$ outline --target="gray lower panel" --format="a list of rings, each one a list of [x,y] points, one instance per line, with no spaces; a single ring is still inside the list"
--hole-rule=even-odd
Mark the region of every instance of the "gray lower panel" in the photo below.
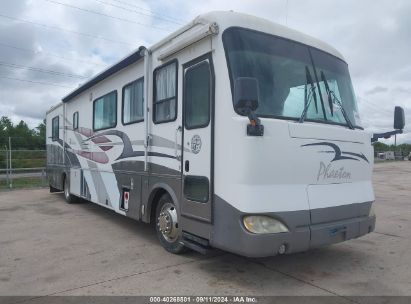
[[[370,217],[355,213],[349,209],[358,210],[369,209],[370,203],[365,203],[364,207],[358,206],[363,204],[348,205],[336,208],[326,208],[313,210],[317,217],[324,220],[329,219],[329,223],[313,225],[311,225],[309,210],[273,213],[265,213],[267,215],[280,220],[288,226],[290,232],[277,234],[263,234],[265,235],[252,234],[245,229],[242,223],[242,219],[245,214],[236,209],[219,197],[215,195],[214,212],[214,223],[212,230],[210,241],[211,246],[248,257],[263,257],[277,255],[279,248],[282,244],[286,244],[286,253],[291,253],[305,251],[311,248],[343,241],[361,236],[374,230],[375,224],[375,217]],[[347,215],[348,213],[355,216],[351,218],[338,221],[332,220],[338,217],[338,214]]]
[[[337,221],[346,219],[350,219],[363,216],[368,216],[372,203],[373,202],[364,202],[366,203],[361,203],[345,205],[325,208],[315,209],[311,210],[311,224],[318,224]]]
[[[48,163],[46,170],[47,177],[49,182],[49,185],[59,190],[63,190],[64,187],[63,182],[63,175],[67,170],[67,168],[63,166],[59,165],[49,165]]]
[[[149,172],[144,171],[144,161],[131,161],[123,160],[112,165],[113,171],[116,177],[119,192],[122,196],[123,189],[130,190],[129,208],[126,212],[126,216],[139,220],[149,222],[150,220],[151,205],[150,194],[155,193],[156,189],[161,188],[169,192],[176,204],[179,203],[181,196],[181,173],[170,168],[149,162],[148,164]],[[141,215],[141,209],[143,203],[145,206],[145,214]]]
[[[183,231],[188,232],[195,235],[205,239],[210,239],[210,234],[212,229],[212,225],[210,223],[200,220],[193,218],[192,218],[185,216],[181,216],[181,223]]]
[[[367,217],[359,217],[325,224],[315,225],[310,226],[311,231],[311,235],[310,248],[314,248],[322,246],[341,242],[358,237],[373,231],[375,227],[375,216],[371,217],[365,216]]]

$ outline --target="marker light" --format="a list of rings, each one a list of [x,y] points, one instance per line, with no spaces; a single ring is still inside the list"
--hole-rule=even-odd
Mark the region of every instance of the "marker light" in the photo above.
[[[243,221],[245,227],[249,232],[257,234],[283,233],[289,231],[285,225],[279,221],[273,218],[266,216],[253,215],[249,216],[244,216]]]

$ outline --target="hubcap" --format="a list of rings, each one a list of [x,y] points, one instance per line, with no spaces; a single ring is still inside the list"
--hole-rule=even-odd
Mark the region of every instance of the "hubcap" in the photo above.
[[[162,207],[159,215],[157,221],[158,230],[162,233],[163,237],[169,242],[173,242],[177,239],[178,235],[178,218],[176,208],[171,203],[167,203]]]

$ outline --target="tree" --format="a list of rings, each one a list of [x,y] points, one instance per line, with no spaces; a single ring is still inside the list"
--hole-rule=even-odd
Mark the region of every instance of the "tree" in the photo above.
[[[29,149],[31,150],[38,149],[45,150],[46,132],[45,120],[41,123],[34,129],[30,129],[28,125],[22,119],[17,125],[13,125],[12,121],[7,117],[4,116],[0,118],[0,149],[4,148],[4,146],[9,146],[8,139],[10,136],[12,139],[12,150],[25,149]]]
[[[8,137],[11,136],[12,133],[14,128],[13,129],[13,124],[11,120],[7,117],[3,116],[0,119],[0,148],[2,148],[5,146],[3,145],[8,145]]]
[[[45,148],[46,132],[46,121],[44,118],[43,122],[38,125],[35,129],[34,140],[36,144],[36,145],[39,149],[43,149]]]

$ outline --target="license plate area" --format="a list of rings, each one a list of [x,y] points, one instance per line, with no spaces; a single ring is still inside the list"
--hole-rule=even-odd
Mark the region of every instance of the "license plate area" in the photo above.
[[[359,221],[352,221],[354,222],[338,223],[315,225],[311,225],[311,233],[310,248],[318,247],[326,245],[333,244],[341,242],[357,237],[359,233]]]

